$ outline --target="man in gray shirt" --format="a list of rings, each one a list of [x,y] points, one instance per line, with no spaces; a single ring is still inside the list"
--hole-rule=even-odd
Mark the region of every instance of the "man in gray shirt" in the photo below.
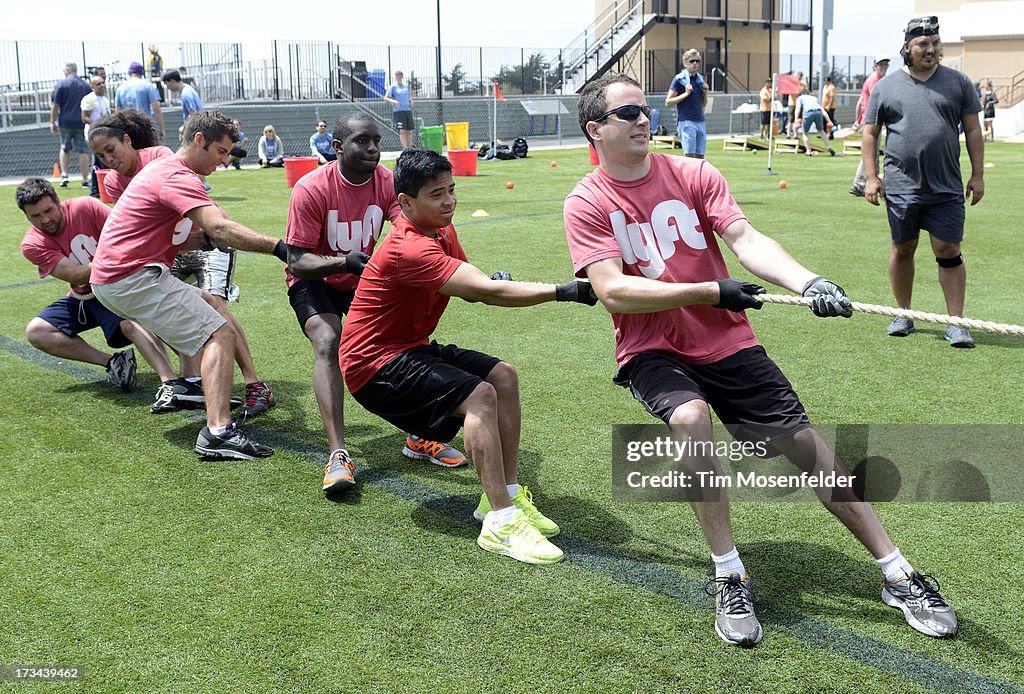
[[[982,109],[974,86],[966,75],[940,65],[942,50],[937,16],[912,19],[905,30],[905,42],[901,51],[906,66],[878,83],[870,95],[862,143],[862,158],[866,174],[865,199],[877,206],[881,195],[885,198],[892,242],[888,269],[894,296],[900,308],[910,308],[914,276],[914,257],[921,229],[929,231],[948,314],[962,317],[965,302],[966,274],[960,247],[965,224],[964,189],[960,166],[959,129],[962,123],[972,171],[965,190],[973,206],[984,196],[983,167],[984,145],[978,114]],[[975,344],[967,328],[948,326],[944,337],[953,347],[970,348]],[[915,330],[912,319],[896,318],[886,329],[890,336],[904,337]],[[878,138],[883,125],[888,131],[884,151],[884,187],[877,170]]]

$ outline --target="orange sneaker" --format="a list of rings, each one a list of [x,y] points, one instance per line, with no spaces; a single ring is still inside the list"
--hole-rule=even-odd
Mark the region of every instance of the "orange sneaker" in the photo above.
[[[464,454],[448,445],[437,441],[432,441],[409,435],[405,443],[402,453],[409,458],[429,461],[436,465],[447,468],[457,468],[467,464],[467,460]]]
[[[354,486],[354,464],[346,450],[338,449],[333,452],[325,469],[325,474],[322,488],[324,492],[331,492],[345,490]]]

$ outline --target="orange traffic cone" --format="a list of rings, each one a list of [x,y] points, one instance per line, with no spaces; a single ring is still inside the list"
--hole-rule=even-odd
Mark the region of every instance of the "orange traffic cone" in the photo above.
[[[53,172],[52,177],[55,178],[60,178],[60,172],[59,163],[55,162],[53,166]]]

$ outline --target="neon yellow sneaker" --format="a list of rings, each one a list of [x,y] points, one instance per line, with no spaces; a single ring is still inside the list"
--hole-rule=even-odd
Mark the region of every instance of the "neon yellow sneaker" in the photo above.
[[[543,515],[532,502],[532,494],[525,485],[520,484],[517,493],[512,499],[514,506],[525,514],[531,524],[545,537],[550,538],[559,534],[560,529],[557,524]],[[491,507],[485,493],[482,494],[480,502],[473,515],[476,520],[483,521],[487,513],[491,512]]]
[[[522,511],[515,509],[512,522],[495,527],[493,523],[493,513],[488,513],[484,518],[477,544],[486,551],[510,557],[522,562],[540,565],[554,564],[562,560],[564,556],[561,550],[546,539],[530,522]]]

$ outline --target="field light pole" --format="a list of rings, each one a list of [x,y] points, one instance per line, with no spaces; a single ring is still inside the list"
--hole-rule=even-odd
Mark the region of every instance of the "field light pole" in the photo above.
[[[436,0],[437,35],[436,75],[437,83],[437,98],[442,100],[443,96],[442,68],[441,61],[441,25],[440,0]]]

